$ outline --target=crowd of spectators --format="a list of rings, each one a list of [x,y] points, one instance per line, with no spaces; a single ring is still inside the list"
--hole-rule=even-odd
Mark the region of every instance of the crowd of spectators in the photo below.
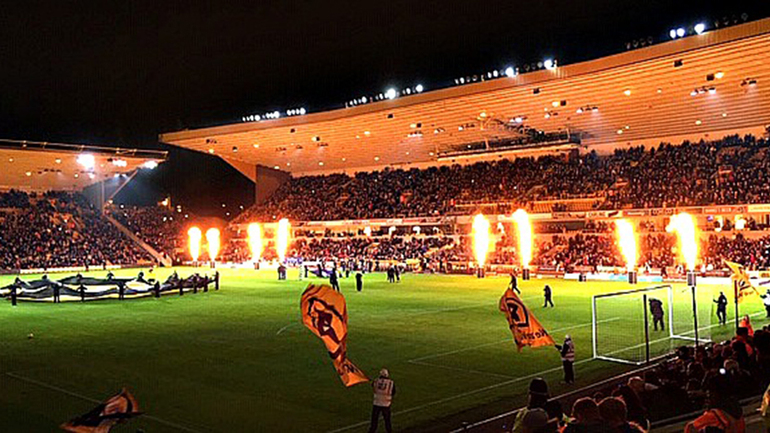
[[[465,264],[475,262],[472,236],[464,235],[432,235],[391,236],[304,236],[294,240],[287,255],[292,258],[308,261],[322,260],[331,261],[354,259],[394,261],[418,260],[427,265],[433,263],[436,269],[445,269],[446,263]],[[560,272],[596,271],[602,268],[624,268],[626,264],[612,231],[595,233],[590,231],[539,237],[536,241],[531,264],[541,269]],[[745,264],[748,269],[768,269],[770,265],[770,236],[748,238],[741,234],[724,233],[720,235],[714,234],[703,240],[700,251],[701,261],[698,270],[708,272],[725,270],[723,259]],[[676,272],[679,265],[676,236],[672,233],[651,231],[639,235],[638,265],[641,272]],[[487,256],[486,263],[493,265],[516,265],[520,263],[516,237],[501,234]],[[236,238],[229,241],[221,256],[222,261],[244,262],[251,259],[251,252],[245,239]],[[268,240],[262,255],[262,260],[273,260],[275,256],[273,244]],[[655,226],[651,221],[647,227]]]
[[[28,208],[30,205],[30,200],[29,195],[21,191],[15,190],[11,190],[4,193],[0,193],[0,209],[23,208]]]
[[[3,203],[14,203],[20,206],[6,206],[0,210],[0,269],[17,269],[136,264],[143,261],[151,261],[150,257],[103,217],[82,195],[63,192],[53,192],[23,197],[23,193],[13,192],[10,197],[0,194]]]
[[[586,197],[598,197],[593,206],[603,209],[670,207],[692,205],[760,203],[770,202],[770,157],[768,153],[769,141],[752,137],[729,136],[717,141],[693,143],[686,142],[679,145],[663,144],[653,148],[637,147],[616,150],[613,154],[600,156],[593,152],[581,156],[549,155],[479,163],[406,170],[387,168],[381,171],[357,174],[352,177],[342,174],[294,178],[280,187],[268,201],[250,208],[239,217],[239,221],[271,221],[285,217],[295,221],[406,217],[447,215],[456,212],[455,206],[462,203],[507,201],[525,206],[539,200],[556,200],[555,209],[564,208],[557,200]]]
[[[713,267],[721,265],[721,260],[724,259],[740,263],[750,269],[766,269],[770,268],[770,236],[765,236],[758,238],[748,238],[740,233],[734,236],[721,236],[711,235],[705,244],[703,254],[705,262]]]
[[[107,209],[110,215],[157,251],[175,262],[179,259],[179,250],[184,248],[186,244],[185,222],[189,219],[189,214],[183,214],[161,206],[149,206],[143,207],[119,205]]]
[[[697,346],[682,346],[671,356],[659,362],[638,375],[606,385],[587,388],[572,404],[571,410],[565,410],[561,401],[549,398],[548,387],[544,379],[534,378],[530,384],[528,405],[511,420],[506,421],[505,431],[522,432],[640,432],[649,431],[654,422],[668,419],[685,414],[695,414],[685,428],[685,432],[706,431],[743,431],[743,429],[724,429],[726,424],[735,426],[744,424],[741,400],[761,394],[770,385],[770,330],[767,326],[754,332],[749,318],[744,318],[734,337],[724,342]],[[704,409],[703,415],[696,417]]]

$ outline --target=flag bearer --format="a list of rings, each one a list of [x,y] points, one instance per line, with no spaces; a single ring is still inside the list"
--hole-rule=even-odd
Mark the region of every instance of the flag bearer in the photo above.
[[[371,420],[369,432],[372,433],[376,432],[378,428],[379,415],[381,412],[385,423],[385,428],[388,433],[392,433],[391,418],[391,407],[392,399],[396,392],[394,381],[389,378],[389,371],[384,367],[380,372],[379,376],[373,383],[374,396]]]
[[[563,345],[554,345],[560,352],[563,365],[565,383],[570,384],[574,383],[574,370],[573,366],[575,359],[575,347],[570,335],[566,334]]]

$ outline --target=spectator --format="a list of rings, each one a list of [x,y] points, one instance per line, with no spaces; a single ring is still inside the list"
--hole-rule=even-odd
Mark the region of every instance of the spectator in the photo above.
[[[588,397],[584,397],[575,401],[572,410],[572,419],[564,429],[564,433],[600,432],[607,431],[605,430],[598,406],[592,398]]]

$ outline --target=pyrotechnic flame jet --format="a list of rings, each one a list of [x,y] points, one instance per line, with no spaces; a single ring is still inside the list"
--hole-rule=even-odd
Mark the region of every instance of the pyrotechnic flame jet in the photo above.
[[[634,228],[631,222],[622,218],[621,220],[615,221],[616,228],[616,232],[621,253],[625,259],[627,271],[632,273],[635,269],[637,260],[637,243]]]
[[[686,264],[687,270],[694,272],[698,254],[697,230],[694,218],[690,215],[686,213],[681,213],[671,217],[670,224],[665,228],[669,232],[676,232],[679,240],[679,251],[683,259]]]
[[[519,244],[519,253],[522,269],[527,269],[532,259],[533,239],[532,228],[528,213],[523,209],[518,209],[513,215],[518,230]]]
[[[252,255],[252,262],[256,263],[260,260],[263,249],[263,236],[261,224],[253,223],[248,225],[248,236],[249,244]]]
[[[284,218],[278,221],[278,227],[276,235],[277,236],[276,243],[276,251],[280,262],[283,263],[284,262],[289,245],[290,231],[291,226],[288,219]]]

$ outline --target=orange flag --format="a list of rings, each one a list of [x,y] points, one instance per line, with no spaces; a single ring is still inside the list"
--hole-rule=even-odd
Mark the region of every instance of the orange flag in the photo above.
[[[555,342],[545,329],[526,306],[513,290],[508,288],[500,300],[499,308],[506,316],[515,342],[519,350],[525,346],[537,347],[542,346],[554,346]]]
[[[750,295],[760,295],[756,288],[752,285],[749,277],[743,265],[733,262],[724,260],[725,264],[729,267],[732,272],[731,278],[735,283],[735,292],[734,294],[738,301],[741,302]]]
[[[61,425],[60,428],[66,431],[74,433],[107,433],[116,425],[141,414],[136,401],[129,391],[123,389],[120,393],[112,397],[89,412]]]
[[[348,316],[344,296],[327,285],[318,285],[310,284],[303,293],[301,299],[301,309],[303,324],[323,341],[333,362],[335,368],[345,386],[349,387],[369,380],[367,376],[347,358],[346,344],[347,332],[347,322]]]

